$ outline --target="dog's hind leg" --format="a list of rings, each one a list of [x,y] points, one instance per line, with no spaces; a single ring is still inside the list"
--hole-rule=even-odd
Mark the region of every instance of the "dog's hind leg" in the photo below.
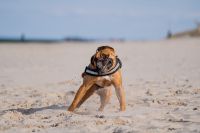
[[[95,83],[86,93],[82,99],[80,101],[77,106],[78,109],[90,96],[94,94],[95,91],[99,89],[99,85],[98,87]]]
[[[107,105],[110,100],[111,94],[111,87],[104,87],[106,88],[102,88],[96,93],[100,96],[100,100],[101,104],[98,110],[101,111],[103,111],[106,105],[106,103]]]

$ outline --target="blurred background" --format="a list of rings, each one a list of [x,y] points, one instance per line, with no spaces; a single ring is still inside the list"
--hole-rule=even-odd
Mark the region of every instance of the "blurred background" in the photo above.
[[[162,39],[172,34],[197,28],[200,21],[200,0],[99,0],[101,1],[93,0],[56,0],[0,0],[0,39],[16,39],[20,38],[21,40],[30,39],[60,40],[64,39],[68,40],[72,39],[83,40],[104,40],[108,39],[119,40],[157,40]]]

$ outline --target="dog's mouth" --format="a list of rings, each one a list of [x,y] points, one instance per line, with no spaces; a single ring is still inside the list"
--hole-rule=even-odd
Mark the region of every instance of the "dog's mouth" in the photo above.
[[[109,58],[99,58],[99,60],[98,58],[96,63],[97,65],[97,69],[99,73],[103,73],[110,72],[108,71],[112,68],[113,64],[113,59]]]

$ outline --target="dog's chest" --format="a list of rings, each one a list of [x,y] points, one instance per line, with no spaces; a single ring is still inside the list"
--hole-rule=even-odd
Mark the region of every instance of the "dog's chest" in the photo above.
[[[112,82],[112,77],[110,76],[101,76],[103,77],[99,77],[96,83],[98,85],[102,87],[110,86],[112,84],[111,80]]]

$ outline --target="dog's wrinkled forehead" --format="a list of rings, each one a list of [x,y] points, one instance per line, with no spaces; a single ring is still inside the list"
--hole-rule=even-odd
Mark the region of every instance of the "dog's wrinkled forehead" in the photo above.
[[[115,56],[115,52],[114,48],[113,48],[109,46],[101,46],[100,48],[99,46],[96,52],[96,57],[99,58],[102,56],[111,56],[109,55],[114,56]]]
[[[98,47],[97,50],[98,51],[104,50],[105,49],[109,49],[114,52],[115,51],[114,48],[113,48],[109,46],[100,46],[102,47]]]

